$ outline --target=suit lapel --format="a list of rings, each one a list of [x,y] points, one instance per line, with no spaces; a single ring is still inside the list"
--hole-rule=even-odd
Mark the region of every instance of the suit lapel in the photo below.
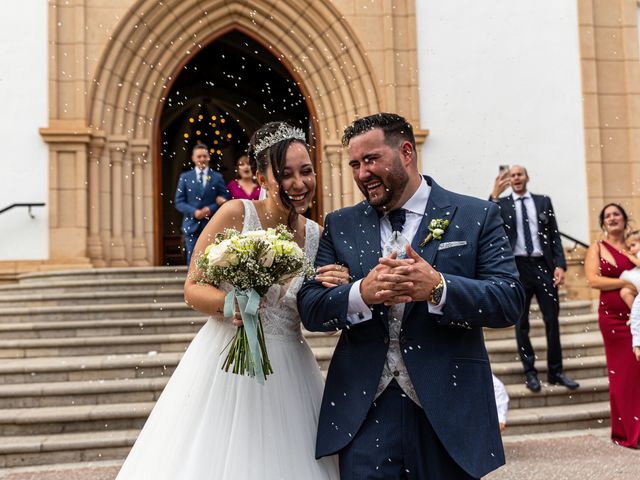
[[[378,215],[375,209],[365,202],[365,207],[357,220],[361,226],[361,231],[356,231],[356,244],[361,256],[362,279],[376,266],[381,255],[380,240],[380,223]]]
[[[450,227],[457,207],[452,206],[447,192],[438,185],[430,177],[426,177],[427,183],[431,186],[431,190],[425,211],[419,227],[412,241],[412,248],[426,261],[433,266],[435,262],[439,244],[441,240],[435,239],[431,239],[424,247],[420,247],[420,243],[430,234],[429,226],[430,222],[435,219],[448,219]],[[405,305],[404,318],[407,318],[415,302],[412,302]],[[446,230],[442,237],[446,238],[447,234]]]
[[[543,223],[541,219],[541,213],[545,213],[545,207],[543,203],[544,201],[544,197],[537,195],[531,194],[536,210],[536,217],[538,225],[538,229],[539,235],[542,231],[543,227]]]
[[[378,265],[378,261],[381,256],[380,225],[378,214],[375,209],[366,202],[364,202],[364,207],[362,211],[355,220],[356,224],[356,244],[359,255],[362,279],[373,269]],[[379,318],[388,332],[388,309],[381,305],[375,305],[372,309],[373,318]]]

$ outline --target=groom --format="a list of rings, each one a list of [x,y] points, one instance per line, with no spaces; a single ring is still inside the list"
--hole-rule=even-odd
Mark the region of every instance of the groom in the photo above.
[[[483,337],[483,328],[512,326],[520,316],[524,297],[511,251],[496,204],[449,192],[418,172],[415,141],[411,125],[399,115],[382,113],[355,120],[345,131],[343,137],[354,179],[367,201],[328,214],[316,261],[317,265],[340,264],[349,267],[354,283],[327,289],[313,280],[304,284],[298,295],[298,307],[307,330],[316,331],[343,330],[329,368],[319,420],[316,457],[340,453],[341,479],[367,478],[456,479],[479,478],[505,463],[498,425],[490,367]],[[410,242],[407,259],[381,258],[382,247],[392,232],[398,232]],[[434,219],[442,228],[431,233],[429,226]]]

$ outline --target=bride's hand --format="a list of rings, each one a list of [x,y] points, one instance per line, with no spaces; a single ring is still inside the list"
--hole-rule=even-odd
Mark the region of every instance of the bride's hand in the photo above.
[[[315,280],[322,283],[323,286],[328,287],[334,287],[340,285],[345,285],[351,282],[349,269],[345,266],[336,264],[331,264],[329,265],[323,266],[316,269],[317,274]]]

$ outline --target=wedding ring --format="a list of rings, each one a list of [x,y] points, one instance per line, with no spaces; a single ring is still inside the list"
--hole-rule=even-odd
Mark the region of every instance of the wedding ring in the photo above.
[[[338,271],[342,272],[343,271],[343,267],[342,265],[338,265]]]

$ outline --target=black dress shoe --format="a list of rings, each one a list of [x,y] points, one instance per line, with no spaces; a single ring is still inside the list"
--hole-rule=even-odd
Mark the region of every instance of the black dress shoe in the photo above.
[[[526,387],[533,392],[539,392],[541,389],[541,385],[536,373],[532,372],[527,372],[526,375]]]
[[[553,385],[561,385],[566,387],[571,390],[577,389],[579,387],[579,383],[576,382],[568,377],[563,371],[555,375],[550,375],[548,378],[548,382]]]

